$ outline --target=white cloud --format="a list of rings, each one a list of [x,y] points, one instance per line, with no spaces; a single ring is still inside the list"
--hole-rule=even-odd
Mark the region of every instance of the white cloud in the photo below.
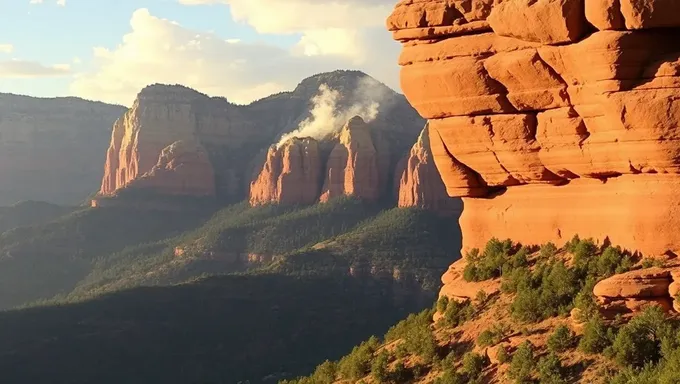
[[[56,5],[63,7],[66,6],[66,0],[56,0]],[[43,4],[44,2],[44,0],[30,0],[29,3],[30,4]]]
[[[46,66],[37,62],[20,60],[14,59],[16,60],[0,61],[0,78],[27,78],[56,77],[67,76],[72,72],[69,64],[59,64],[50,66]]]
[[[0,44],[0,53],[12,53],[14,49],[14,46],[11,44]]]
[[[130,105],[141,88],[152,83],[180,83],[211,95],[224,96],[234,102],[245,103],[279,91],[291,89],[302,79],[317,73],[339,69],[361,69],[393,87],[398,87],[398,68],[396,62],[399,48],[382,26],[383,15],[377,22],[381,27],[343,28],[338,21],[328,20],[328,28],[306,29],[297,45],[290,50],[261,43],[246,43],[188,29],[174,22],[152,16],[147,9],[139,9],[131,16],[131,30],[116,47],[97,47],[93,49],[94,72],[80,74],[71,85],[71,90],[79,96]],[[181,0],[191,4],[228,3],[232,5],[232,11],[237,10],[241,18],[248,18],[253,9],[248,2],[252,1],[260,6],[275,5],[265,13],[276,16],[278,9],[275,2],[260,0],[250,0],[240,3],[241,9],[235,8],[235,1]],[[296,29],[290,20],[278,22],[277,33],[287,33]],[[369,7],[386,1],[364,0]],[[287,14],[303,22],[304,16]],[[306,22],[303,28],[315,24]],[[310,19],[315,15],[307,14]],[[299,0],[292,3],[304,3]]]

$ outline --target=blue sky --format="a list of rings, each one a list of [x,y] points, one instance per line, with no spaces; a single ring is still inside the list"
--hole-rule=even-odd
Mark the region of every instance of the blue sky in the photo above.
[[[0,91],[46,97],[71,95],[129,105],[140,88],[153,82],[174,82],[192,86],[203,92],[225,96],[241,103],[292,87],[304,77],[321,71],[343,68],[363,69],[396,89],[396,56],[398,48],[382,25],[395,0],[379,0],[364,2],[357,0],[65,0],[65,4],[59,5],[57,0],[44,0],[39,4],[30,4],[31,0],[0,0]]]

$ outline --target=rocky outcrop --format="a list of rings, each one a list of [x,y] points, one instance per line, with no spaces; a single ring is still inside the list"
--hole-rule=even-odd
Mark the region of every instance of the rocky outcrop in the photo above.
[[[72,205],[79,204],[96,191],[101,180],[104,155],[110,139],[112,125],[124,111],[124,107],[88,101],[77,98],[37,98],[0,93],[0,205],[10,205],[20,201],[33,200]]]
[[[672,281],[671,271],[660,268],[649,268],[616,275],[601,281],[594,286],[593,293],[601,307],[601,311],[606,318],[612,319],[617,315],[624,315],[641,311],[645,307],[651,305],[657,305],[669,312],[673,307],[673,301],[669,293],[669,287]]]
[[[500,292],[501,284],[500,280],[496,279],[477,282],[466,281],[464,278],[464,271],[467,264],[465,259],[460,259],[452,264],[441,279],[443,285],[439,293],[439,297],[446,297],[451,300],[462,302],[475,300],[480,291],[488,296],[492,296]]]
[[[168,195],[207,196],[215,196],[215,174],[207,152],[200,144],[192,140],[180,140],[163,149],[155,166],[150,171],[128,183],[128,188],[136,188],[154,191]]]
[[[462,210],[461,200],[449,197],[435,165],[430,145],[429,130],[427,125],[403,163],[398,169],[403,168],[403,171],[395,173],[399,179],[398,190],[398,207],[415,207],[445,214],[459,214]]]
[[[401,0],[386,23],[396,39],[404,44],[400,58],[402,91],[417,111],[429,121],[435,162],[450,195],[463,197],[465,208],[461,220],[465,248],[481,247],[491,236],[511,239],[527,244],[562,242],[576,234],[605,240],[651,255],[680,251],[680,233],[672,229],[677,226],[680,189],[680,49],[676,43],[680,35],[680,5],[671,0],[479,0],[471,1]]]
[[[330,153],[324,174],[324,181],[320,198],[320,202],[326,202],[334,198],[342,196],[351,196],[368,200],[376,200],[381,196],[378,162],[378,155],[371,136],[369,128],[362,118],[357,116],[349,120],[340,133],[338,141]]]
[[[292,138],[279,147],[273,146],[269,149],[265,163],[256,179],[251,183],[250,194],[250,204],[254,206],[272,203],[287,204],[312,204],[318,200],[321,181],[322,162],[319,144],[316,140],[309,138],[302,139]]]

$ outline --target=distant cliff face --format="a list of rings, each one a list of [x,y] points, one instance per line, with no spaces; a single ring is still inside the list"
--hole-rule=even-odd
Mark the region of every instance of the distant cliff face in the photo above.
[[[397,173],[399,182],[398,187],[398,206],[403,207],[416,207],[446,214],[459,214],[462,210],[462,201],[457,198],[452,198],[448,195],[435,164],[430,145],[430,128],[426,126],[405,160],[402,171]]]
[[[336,197],[351,196],[370,201],[397,196],[400,208],[416,207],[445,214],[460,214],[463,205],[460,199],[449,197],[435,165],[429,142],[429,128],[425,128],[410,152],[397,162],[393,161],[385,137],[375,134],[373,125],[365,123],[360,117],[352,117],[335,138],[321,143],[311,138],[300,139],[293,138],[278,147],[272,146],[260,171],[251,183],[250,202],[253,206],[273,203],[278,204],[311,204],[317,202],[327,202]],[[385,187],[394,185],[394,189]]]
[[[214,196],[222,200],[237,201],[249,196],[252,204],[262,204],[270,202],[305,203],[317,200],[321,192],[327,197],[348,194],[375,198],[385,190],[390,167],[412,144],[424,122],[402,96],[359,71],[337,71],[306,78],[294,91],[274,95],[245,106],[234,105],[222,98],[212,98],[182,86],[153,85],[142,90],[131,108],[114,124],[99,194],[104,197],[117,195],[124,188],[152,189],[160,194]],[[266,150],[288,133],[306,128],[321,136],[318,129],[327,129],[324,124],[329,119],[328,136],[333,136],[333,120],[353,109],[372,115],[372,134],[386,139],[378,145],[381,155],[377,155],[369,133],[350,130],[340,137],[337,147],[330,150],[323,159],[317,140],[297,139],[280,144],[277,149]],[[179,143],[188,143],[198,152],[193,156],[187,153],[188,145],[184,144],[181,158],[168,162],[167,155],[179,156],[168,147]],[[320,166],[329,156],[334,165],[326,184],[322,175],[326,170]],[[321,114],[318,105],[331,102],[334,109],[328,116]],[[362,173],[344,171],[357,167]],[[362,180],[352,181],[355,175]],[[255,167],[255,181],[251,183]]]
[[[111,135],[111,125],[125,111],[124,107],[72,98],[44,99],[5,94],[0,94],[0,205],[9,205],[21,200],[37,200],[65,204],[79,203],[96,191],[101,178],[105,152]]]
[[[322,163],[319,144],[316,140],[308,138],[304,139],[292,138],[279,147],[273,146],[269,149],[266,160],[257,178],[251,183],[250,192],[250,203],[254,206],[272,203],[291,204],[312,204],[318,200]]]
[[[141,92],[133,105],[115,124],[106,158],[106,163],[100,193],[105,196],[114,194],[120,189],[127,187],[151,189],[164,194],[197,195],[215,196],[218,191],[228,198],[238,194],[238,182],[232,182],[231,177],[238,165],[236,156],[241,149],[263,140],[252,129],[252,125],[237,108],[223,99],[211,98],[185,87],[156,85],[148,87]],[[217,154],[211,158],[211,151]]]

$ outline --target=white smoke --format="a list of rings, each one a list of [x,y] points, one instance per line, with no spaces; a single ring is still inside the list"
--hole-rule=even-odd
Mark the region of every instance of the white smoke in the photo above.
[[[340,131],[346,122],[354,116],[360,116],[368,123],[376,119],[378,115],[381,101],[387,96],[386,88],[373,79],[367,76],[360,80],[357,89],[353,92],[351,100],[357,100],[347,108],[339,108],[338,104],[341,96],[339,92],[330,88],[327,84],[321,84],[317,95],[311,100],[313,104],[310,117],[301,122],[296,130],[283,135],[278,143],[277,148],[293,137],[309,137],[319,140],[326,138]]]

